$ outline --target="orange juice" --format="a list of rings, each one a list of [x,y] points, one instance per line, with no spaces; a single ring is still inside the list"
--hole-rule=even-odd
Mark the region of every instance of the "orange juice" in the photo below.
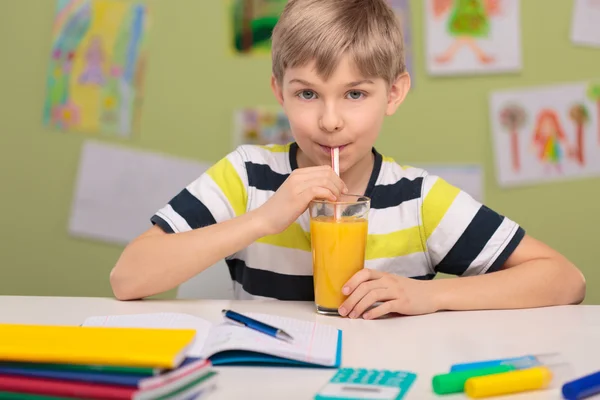
[[[343,286],[353,275],[364,267],[365,251],[368,229],[368,219],[353,217],[342,217],[338,222],[332,217],[319,216],[310,220],[313,263],[315,302],[319,309],[325,309],[329,312],[336,313],[338,308],[347,297],[341,291]]]

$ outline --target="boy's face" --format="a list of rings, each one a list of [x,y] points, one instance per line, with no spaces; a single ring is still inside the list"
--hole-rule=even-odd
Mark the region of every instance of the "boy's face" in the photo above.
[[[390,87],[382,78],[366,78],[359,73],[348,57],[344,57],[326,82],[321,79],[314,68],[314,62],[302,67],[287,68],[280,86],[273,77],[272,86],[274,93],[289,119],[293,135],[301,150],[304,159],[312,165],[330,165],[330,148],[340,147],[340,172],[346,171],[371,155],[371,150],[380,130],[384,116],[393,114],[406,95],[410,84],[408,75],[404,74]]]

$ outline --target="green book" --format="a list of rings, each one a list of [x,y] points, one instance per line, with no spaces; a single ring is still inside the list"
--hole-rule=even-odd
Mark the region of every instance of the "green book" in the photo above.
[[[153,376],[165,371],[163,369],[157,368],[136,367],[116,366],[92,365],[61,364],[45,363],[31,363],[9,362],[1,362],[0,367],[27,368],[35,369],[52,370],[81,371],[104,373],[108,373],[129,374],[141,376]]]
[[[22,393],[12,392],[0,392],[0,400],[77,400],[76,398],[70,397],[69,398],[65,397],[59,397],[42,395]]]

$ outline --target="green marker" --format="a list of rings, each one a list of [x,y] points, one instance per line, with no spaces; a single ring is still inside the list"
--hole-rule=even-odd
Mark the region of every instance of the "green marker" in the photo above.
[[[516,369],[513,365],[499,365],[497,366],[467,370],[456,372],[452,372],[444,374],[440,374],[433,377],[432,382],[433,391],[437,394],[444,394],[459,393],[464,391],[464,387],[466,380],[472,377],[482,376],[502,373],[514,370]]]

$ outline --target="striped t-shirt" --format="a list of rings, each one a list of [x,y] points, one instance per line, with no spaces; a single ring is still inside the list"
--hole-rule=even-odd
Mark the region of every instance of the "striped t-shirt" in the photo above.
[[[493,272],[500,268],[524,236],[524,230],[514,222],[479,203],[466,193],[436,176],[430,175],[422,169],[401,166],[392,159],[383,156],[374,149],[374,167],[364,196],[371,197],[365,267],[417,279],[432,279],[438,272],[460,276],[476,275]],[[298,168],[296,157],[298,149],[296,142],[286,145],[255,146],[242,144],[181,191],[152,217],[150,221],[169,233],[183,232],[228,220],[260,206],[270,198],[294,169]],[[225,259],[233,282],[235,296],[239,299],[269,298],[273,299],[310,301],[314,299],[312,262],[308,211],[282,233],[264,237]]]

